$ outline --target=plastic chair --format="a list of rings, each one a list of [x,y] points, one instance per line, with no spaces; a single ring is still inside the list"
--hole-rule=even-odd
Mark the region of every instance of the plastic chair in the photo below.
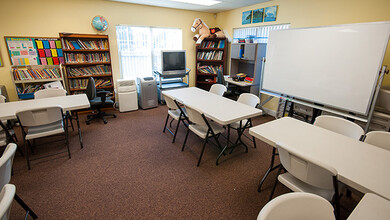
[[[65,133],[65,140],[67,148],[69,158],[71,158],[69,146],[68,135],[68,130],[67,121],[63,116],[63,114],[61,106],[51,106],[53,107],[30,109],[17,112],[16,115],[20,123],[24,141],[26,148],[26,158],[29,171],[31,169],[30,162],[27,146],[32,150],[30,141],[35,139]]]
[[[62,89],[49,88],[49,89],[38,90],[38,91],[34,93],[34,99],[48,98],[51,97],[66,96],[67,92],[66,90]]]
[[[0,188],[2,188],[7,184],[9,184],[11,177],[13,161],[17,147],[17,145],[13,143],[12,143],[7,146],[0,159]],[[33,219],[37,219],[37,215],[29,208],[19,196],[15,193],[14,199],[24,208],[27,213],[26,214],[26,218],[29,214]]]
[[[168,108],[168,112],[164,127],[163,131],[164,133],[166,129],[173,135],[174,135],[172,143],[174,143],[178,130],[179,126],[181,121],[183,121],[184,125],[187,126],[184,121],[187,117],[186,114],[185,109],[180,108],[180,106],[170,97],[164,94],[163,95],[164,99]],[[172,132],[167,126],[168,121],[170,116],[172,117],[172,119],[170,123],[170,127],[171,125],[173,120],[176,120],[177,122],[175,133]]]
[[[364,130],[358,125],[353,122],[350,121],[345,119],[333,116],[325,115],[321,115],[316,118],[314,124],[316,126],[321,127],[346,136],[356,139],[360,140],[364,134]]]
[[[225,86],[221,84],[213,84],[210,89],[209,92],[213,93],[220,96],[223,96],[224,94],[227,90],[226,86]]]
[[[334,220],[335,218],[332,205],[325,199],[317,195],[309,193],[301,192],[294,192],[292,193],[288,193],[277,197],[269,202],[263,207],[258,216],[257,220],[298,220]]]
[[[10,214],[12,202],[14,198],[16,190],[16,188],[14,185],[10,184],[6,184],[2,189],[0,193],[0,218],[3,220],[8,220],[10,216]]]
[[[253,94],[249,93],[244,93],[240,95],[237,101],[237,102],[242,103],[255,108],[260,102],[260,101],[259,97]],[[240,122],[236,122],[229,125],[232,127],[232,128],[237,130],[239,136],[241,136],[245,130],[245,129],[249,128],[253,126],[252,121],[251,119],[245,119]],[[252,135],[252,139],[254,146],[254,148],[256,148],[256,144],[255,139]],[[248,138],[248,137],[244,135],[244,136]]]
[[[367,133],[365,138],[364,141],[365,142],[376,146],[387,150],[390,150],[390,132],[380,131],[372,131]]]
[[[13,128],[12,121],[2,120],[0,122],[0,147],[6,146],[7,144],[12,142],[15,143],[17,142],[17,138]],[[6,101],[6,97],[2,95],[0,95],[0,103],[5,103]],[[23,155],[22,151],[19,149],[21,154]]]
[[[339,206],[338,199],[339,193],[337,176],[337,172],[333,167],[323,164],[320,162],[307,157],[297,151],[292,147],[281,144],[276,144],[282,166],[281,165],[278,171],[278,177],[273,187],[269,200],[271,200],[277,184],[278,180],[284,185],[294,192],[306,192],[318,195],[329,201],[333,201],[336,205],[336,216],[339,216]],[[280,174],[282,168],[284,168],[287,172]]]
[[[6,101],[6,97],[2,95],[0,95],[0,103],[5,103]]]
[[[224,130],[224,128],[220,126],[216,123],[211,121],[208,121],[203,113],[200,111],[187,105],[184,105],[188,116],[189,122],[187,133],[182,147],[182,151],[184,151],[184,149],[188,136],[190,130],[194,133],[201,138],[205,140],[202,149],[200,156],[198,160],[197,166],[199,166],[204,152],[204,150],[209,138],[214,138],[215,142],[216,142],[218,147],[222,150],[222,148],[218,140],[219,136]]]

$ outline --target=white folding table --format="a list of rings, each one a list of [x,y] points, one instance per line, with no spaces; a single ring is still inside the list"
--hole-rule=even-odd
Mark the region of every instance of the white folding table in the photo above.
[[[368,193],[364,195],[364,196],[355,208],[350,215],[347,220],[365,220],[369,219],[382,220],[388,220],[390,217],[390,201],[371,193]]]
[[[260,109],[254,108],[244,104],[235,101],[209,92],[195,87],[186,88],[171,90],[163,91],[163,95],[164,94],[181,103],[195,108],[200,110],[204,113],[206,117],[221,125],[229,127],[228,128],[227,144],[226,145],[217,158],[217,166],[219,158],[223,155],[225,150],[229,147],[229,142],[230,124],[245,119],[252,118],[263,114]]]
[[[0,120],[5,120],[16,119],[16,112],[28,109],[37,108],[43,108],[55,105],[60,105],[64,111],[73,111],[83,109],[91,107],[89,101],[85,94],[79,94],[77,95],[73,95],[53,97],[47,98],[26,100],[22,101],[8,102],[4,103],[0,103]],[[74,114],[77,122],[79,138],[81,147],[83,147],[81,133],[77,111]]]
[[[274,147],[276,143],[282,143],[290,146],[309,157],[335,168],[338,173],[338,180],[364,193],[371,192],[382,196],[390,200],[390,175],[387,174],[390,167],[390,151],[362,142],[326,129],[322,128],[288,117],[285,117],[250,128],[249,133],[255,137],[269,144]]]

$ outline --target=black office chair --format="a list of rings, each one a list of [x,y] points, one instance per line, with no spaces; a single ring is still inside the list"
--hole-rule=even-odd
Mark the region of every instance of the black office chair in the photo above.
[[[227,84],[229,83],[226,83],[224,76],[221,70],[217,70],[217,79],[216,83],[219,84],[221,84],[227,87],[227,91],[224,93],[224,97],[225,97],[237,100],[237,98],[240,94],[237,90],[236,86],[228,85]]]
[[[96,90],[94,78],[90,76],[87,86],[86,93],[90,103],[91,107],[91,109],[97,111],[97,113],[96,114],[88,115],[87,117],[86,124],[89,125],[91,120],[98,119],[102,119],[105,125],[106,123],[107,125],[107,120],[103,117],[110,116],[116,118],[116,115],[114,114],[103,112],[102,113],[101,108],[108,106],[113,106],[113,100],[107,95],[111,92],[103,90]]]

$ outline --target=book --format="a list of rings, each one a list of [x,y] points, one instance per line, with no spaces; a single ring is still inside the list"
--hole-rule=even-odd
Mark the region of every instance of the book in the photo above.
[[[53,57],[53,61],[54,65],[59,65],[59,61],[58,57]]]
[[[52,56],[53,57],[57,57],[57,49],[50,49]]]
[[[49,65],[53,65],[53,58],[49,57],[45,59],[47,59],[47,64]]]
[[[50,49],[49,41],[45,40],[43,42],[42,40],[44,48],[46,49]]]
[[[62,45],[60,40],[56,40],[55,42],[56,46],[56,48],[60,49],[61,47],[62,49]]]
[[[77,49],[81,49],[80,45],[75,41],[72,41],[70,42],[73,47],[73,48],[77,50]]]
[[[51,57],[51,53],[50,49],[46,49],[44,50],[45,52],[45,56],[47,57]]]
[[[47,63],[46,58],[42,57],[44,58],[40,58],[41,65],[47,65]]]
[[[43,45],[42,41],[38,40],[36,40],[37,48],[39,49],[43,49]]]
[[[50,47],[50,48],[54,49],[52,48],[56,48],[55,41],[49,41]]]
[[[57,49],[57,53],[58,57],[62,57],[63,55],[62,49]]]
[[[45,57],[45,51],[42,49],[38,49],[39,57]]]

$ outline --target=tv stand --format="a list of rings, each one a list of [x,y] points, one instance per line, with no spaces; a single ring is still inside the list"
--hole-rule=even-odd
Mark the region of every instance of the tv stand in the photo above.
[[[164,105],[165,102],[162,96],[162,91],[167,90],[189,87],[189,73],[191,70],[187,68],[186,72],[184,73],[167,74],[163,74],[158,71],[153,72],[155,76],[157,82],[158,92],[158,98],[160,103]],[[187,75],[186,82],[184,82],[184,77],[186,77]]]

